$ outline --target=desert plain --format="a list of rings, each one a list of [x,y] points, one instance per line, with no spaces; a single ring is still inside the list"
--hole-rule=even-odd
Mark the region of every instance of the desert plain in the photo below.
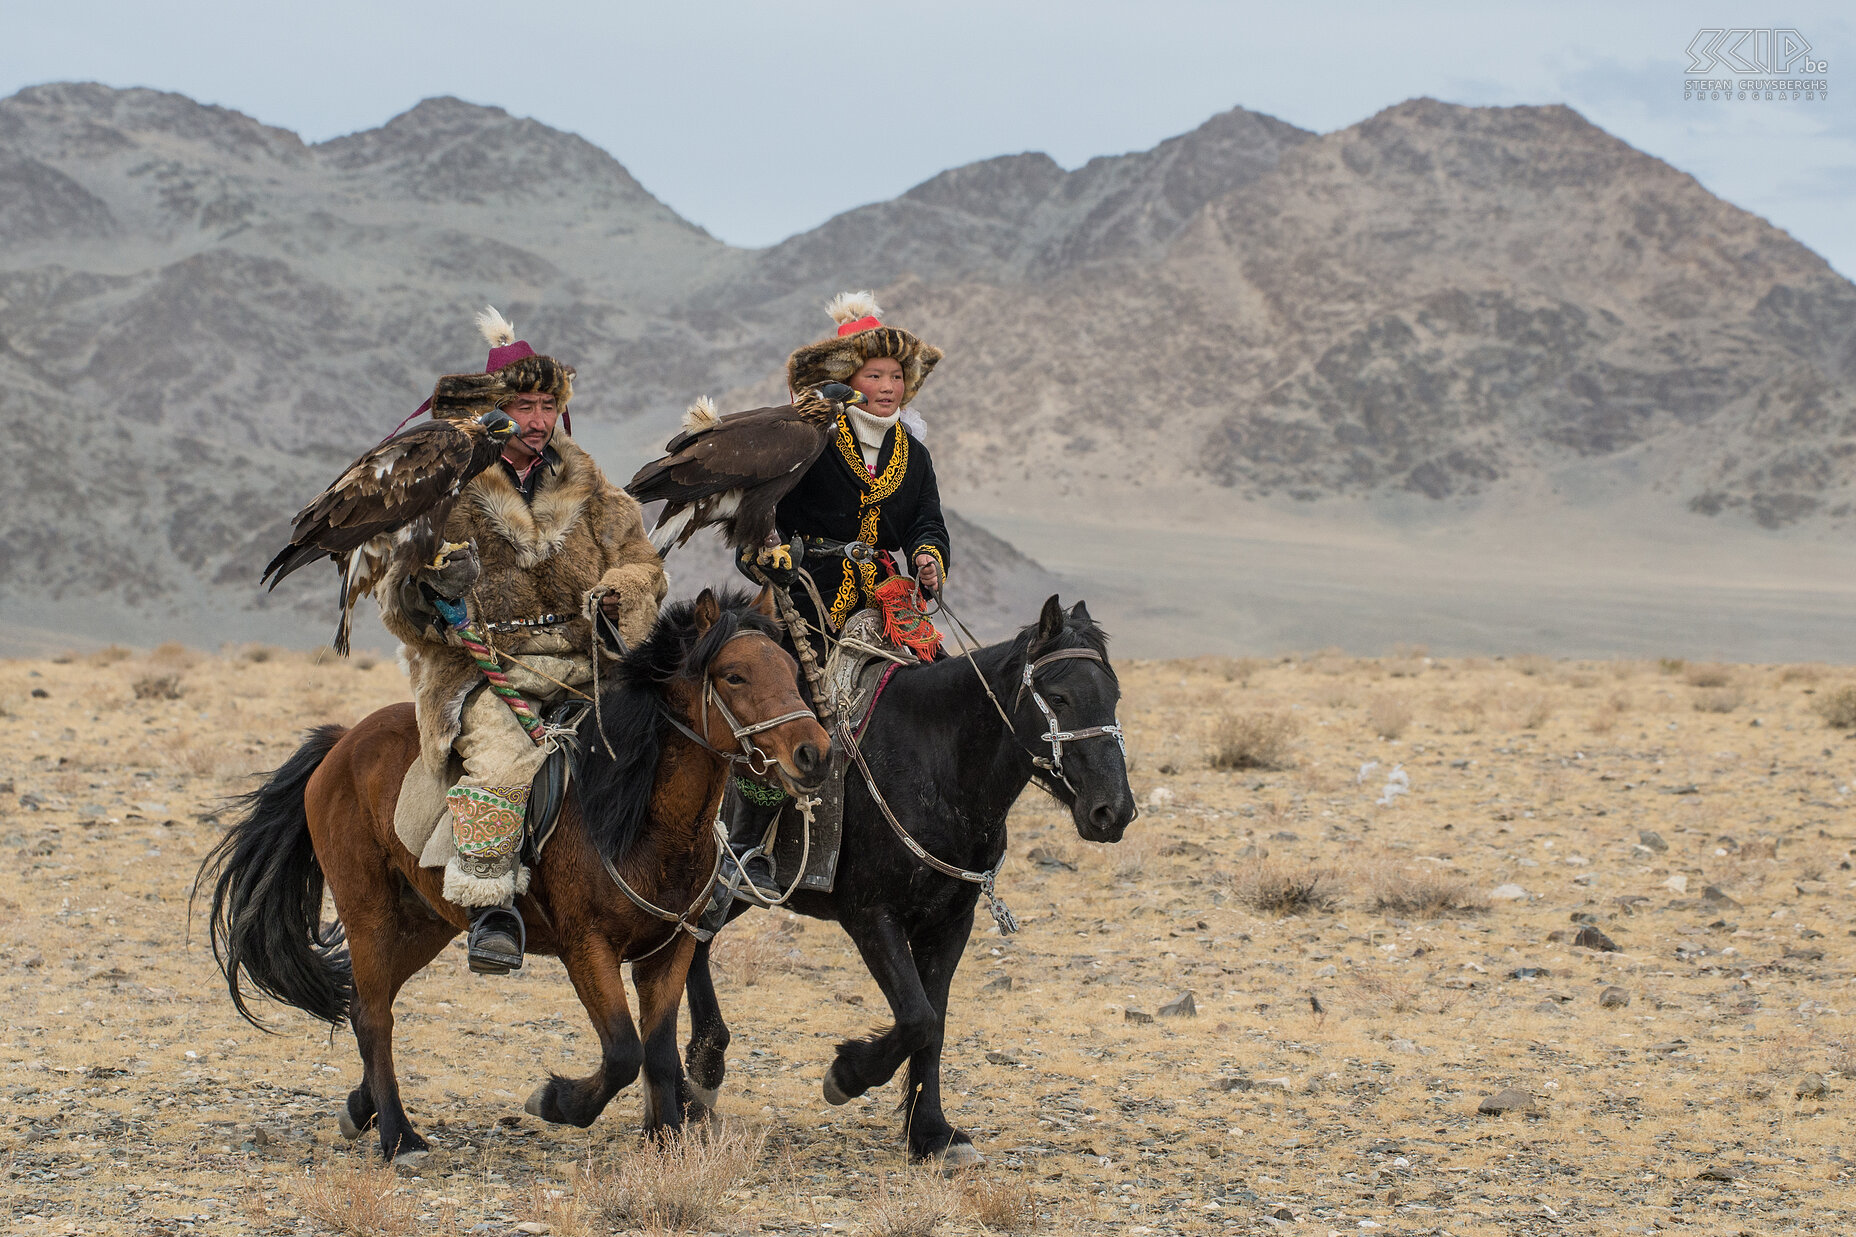
[[[373,1142],[345,1143],[333,1115],[360,1072],[350,1035],[273,1006],[267,1035],[235,1016],[188,893],[249,774],[279,765],[311,724],[351,721],[407,694],[393,661],[244,646],[206,653],[169,646],[0,662],[0,972],[1,1211],[8,1231],[39,1234],[555,1233],[570,1237],[666,1226],[716,1233],[1540,1234],[1845,1232],[1856,1209],[1856,924],[1850,807],[1856,774],[1856,667],[1427,656],[1425,651],[1120,662],[1132,784],[1144,810],[1119,846],[1084,844],[1059,807],[1032,791],[1016,807],[1002,891],[1024,925],[1014,937],[977,930],[954,987],[944,1068],[948,1110],[986,1160],[954,1180],[905,1165],[892,1085],[836,1109],[819,1088],[835,1041],[888,1023],[880,995],[836,926],[766,911],[735,924],[717,944],[722,997],[735,1033],[710,1177],[683,1181],[687,1203],[650,1210],[651,1179],[700,1172],[643,1143],[635,1088],[587,1130],[544,1126],[520,1106],[545,1071],[586,1072],[598,1047],[558,963],[540,958],[513,978],[471,977],[455,947],[409,984],[398,1002],[397,1059],[407,1109],[437,1150],[416,1168],[381,1168]]]

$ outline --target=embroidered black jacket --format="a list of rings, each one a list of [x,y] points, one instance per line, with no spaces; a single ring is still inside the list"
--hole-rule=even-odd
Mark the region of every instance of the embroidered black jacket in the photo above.
[[[944,580],[950,563],[950,547],[931,456],[927,448],[899,424],[890,429],[878,454],[874,478],[865,467],[863,454],[845,418],[839,417],[836,438],[776,508],[776,524],[784,537],[815,536],[840,541],[861,540],[881,550],[895,551],[899,569],[912,576],[914,555],[925,551],[936,558]],[[882,578],[876,566],[853,566],[840,558],[807,559],[805,565],[817,585],[836,629],[855,609],[874,605],[870,595]],[[794,600],[811,619],[811,607],[802,589],[794,589]]]

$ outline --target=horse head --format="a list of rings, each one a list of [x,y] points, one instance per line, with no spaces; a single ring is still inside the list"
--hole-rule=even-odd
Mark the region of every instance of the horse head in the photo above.
[[[672,692],[673,706],[682,713],[684,722],[723,752],[737,757],[753,775],[775,774],[793,792],[817,790],[828,772],[830,739],[798,691],[798,663],[780,644],[770,588],[751,603],[737,597],[724,602],[706,588],[697,600],[691,615],[698,637],[685,662],[686,690]]]
[[[1038,764],[1040,780],[1069,807],[1080,837],[1092,841],[1118,843],[1136,813],[1116,711],[1120,686],[1107,654],[1106,635],[1092,620],[1083,601],[1065,611],[1054,594],[1048,598],[1030,638],[1014,704],[1014,716],[1042,723],[1042,735],[1022,725],[1018,729]]]

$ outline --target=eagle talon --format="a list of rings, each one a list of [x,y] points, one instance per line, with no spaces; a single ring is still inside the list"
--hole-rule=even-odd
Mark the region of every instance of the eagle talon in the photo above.
[[[783,571],[793,571],[793,559],[790,545],[784,544],[760,550],[757,555],[757,564],[762,567]]]
[[[441,571],[448,565],[451,555],[457,551],[468,549],[468,543],[461,543],[443,542],[428,569],[434,571]]]

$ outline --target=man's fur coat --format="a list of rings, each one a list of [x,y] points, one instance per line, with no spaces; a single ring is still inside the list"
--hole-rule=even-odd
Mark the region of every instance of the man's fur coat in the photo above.
[[[572,619],[562,625],[496,636],[495,647],[515,654],[547,657],[586,656],[595,644],[585,601],[595,588],[616,590],[623,606],[619,627],[627,642],[635,645],[649,637],[668,585],[660,561],[644,530],[639,503],[609,482],[591,458],[558,428],[550,443],[560,462],[540,477],[528,502],[499,463],[482,473],[464,491],[445,528],[446,541],[474,544],[483,572],[468,595],[472,620],[482,625],[554,614]],[[423,760],[435,775],[444,776],[466,696],[484,680],[470,655],[427,613],[406,609],[400,583],[418,564],[395,564],[380,590],[383,623],[402,643],[416,703]],[[520,669],[505,665],[520,687]]]

